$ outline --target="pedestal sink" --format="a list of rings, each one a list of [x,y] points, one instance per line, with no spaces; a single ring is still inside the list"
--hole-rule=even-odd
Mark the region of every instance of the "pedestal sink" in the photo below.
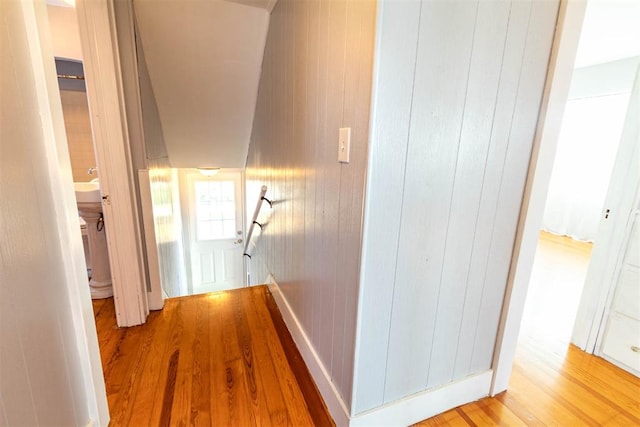
[[[92,263],[92,273],[89,283],[92,299],[100,299],[109,297],[113,295],[108,250],[105,232],[105,225],[102,214],[102,200],[98,182],[78,182],[74,183],[77,205],[79,214],[85,221],[87,225],[87,234]]]

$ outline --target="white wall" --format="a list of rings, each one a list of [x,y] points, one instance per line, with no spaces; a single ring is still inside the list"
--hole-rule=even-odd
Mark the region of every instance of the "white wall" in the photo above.
[[[150,178],[156,239],[158,250],[162,288],[170,298],[187,294],[184,247],[182,235],[182,218],[180,208],[177,173],[171,167],[165,143],[163,128],[160,120],[153,90],[149,78],[142,46],[138,43],[138,65],[143,124],[145,141],[147,166]]]
[[[45,425],[86,426],[92,418],[96,425],[107,425],[108,413],[99,353],[72,184],[72,173],[66,143],[44,2],[25,2],[18,0],[0,1],[0,85],[1,99],[0,134],[0,315],[0,426]]]
[[[71,59],[81,61],[83,57],[81,47],[76,12],[73,7],[67,7],[48,5],[47,8],[51,31],[54,57],[60,58]]]
[[[86,92],[82,91],[60,90],[67,139],[73,174],[73,178],[75,182],[86,182],[98,177],[97,172],[92,175],[88,174],[89,168],[96,168],[96,161],[92,137],[91,125]]]
[[[147,244],[156,246],[156,250],[145,251],[145,257],[157,256],[157,261],[151,261],[146,265],[146,269],[153,269],[157,264],[158,270],[148,272],[149,281],[158,276],[162,289],[170,297],[185,295],[187,287],[185,270],[177,176],[171,168],[168,157],[163,130],[140,39],[135,30],[132,5],[126,2],[115,2],[115,16],[118,32],[120,60],[123,71],[123,83],[131,149],[131,156],[134,169],[149,169],[149,175],[152,210],[149,214],[153,217],[153,229],[145,228],[145,233],[155,233]],[[142,203],[139,207],[141,213],[147,205]],[[136,176],[136,186],[140,184]]]
[[[576,69],[573,73],[571,87],[562,124],[545,207],[542,229],[560,235],[567,235],[582,241],[594,241],[598,230],[602,208],[607,192],[629,102],[629,97],[640,61],[640,56]]]
[[[257,246],[252,252],[251,275],[252,283],[261,283],[271,271],[319,356],[334,385],[348,406],[351,394],[361,234],[361,223],[368,134],[375,16],[375,3],[371,1],[308,1],[280,0],[274,9],[271,18],[246,173],[247,185],[247,214],[252,215],[262,185],[268,185],[267,197],[275,201],[272,210],[264,203],[259,221],[266,222],[265,230],[256,238]],[[338,163],[338,131],[339,127],[351,127],[351,163]]]
[[[356,414],[490,369],[517,224],[558,11],[558,1],[518,1],[493,2],[446,2],[420,1],[379,3],[372,130],[367,187],[353,410]]]

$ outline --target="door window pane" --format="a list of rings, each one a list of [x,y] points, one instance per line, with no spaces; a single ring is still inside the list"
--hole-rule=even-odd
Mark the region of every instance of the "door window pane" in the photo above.
[[[213,240],[234,238],[236,233],[235,208],[235,185],[233,181],[206,181],[200,180],[195,182],[196,218],[196,235],[198,240]]]

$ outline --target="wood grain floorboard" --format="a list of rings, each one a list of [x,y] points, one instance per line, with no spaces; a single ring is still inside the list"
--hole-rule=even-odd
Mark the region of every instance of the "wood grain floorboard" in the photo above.
[[[579,298],[582,284],[588,263],[592,245],[542,232],[530,285],[531,302],[526,309],[511,380],[507,391],[492,398],[487,398],[465,405],[416,424],[420,426],[452,425],[456,426],[493,425],[519,426],[640,426],[640,379],[620,369],[603,359],[584,352],[569,343],[569,334],[573,324],[575,313],[561,306],[559,310],[551,311],[545,301],[561,300],[560,305],[564,299],[568,306],[572,306],[565,298]],[[558,328],[548,329],[553,322],[557,323]]]
[[[113,299],[97,300],[93,302],[111,418],[110,426],[225,426],[229,425],[244,426],[330,426],[334,424],[266,286],[260,286],[230,291],[168,299],[163,310],[151,313],[146,324],[130,328],[116,328]]]
[[[195,425],[199,426],[308,425],[329,426],[334,425],[301,356],[267,287],[261,286],[225,292],[169,299],[163,310],[151,313],[146,324],[132,328],[116,328],[113,299],[94,301],[94,310],[113,426]],[[537,335],[536,328],[522,328],[530,333],[522,338],[519,344],[509,390],[495,397],[482,399],[441,414],[417,424],[421,426],[579,426],[640,426],[640,379],[595,356],[582,352],[558,334]],[[591,246],[543,234],[542,243],[547,261],[558,265],[563,244],[568,248],[568,268],[584,268]],[[535,324],[540,318],[540,313],[531,312],[529,317]],[[566,331],[569,319],[557,319]],[[549,279],[549,271],[537,277]],[[537,299],[544,300],[544,293],[538,292]],[[564,274],[563,280],[575,280]]]

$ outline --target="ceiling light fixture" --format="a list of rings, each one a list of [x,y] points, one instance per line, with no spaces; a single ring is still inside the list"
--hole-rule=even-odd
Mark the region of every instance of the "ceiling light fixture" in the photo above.
[[[199,173],[205,176],[210,177],[211,177],[217,174],[220,170],[220,168],[212,168],[206,167],[208,168],[198,168]]]

